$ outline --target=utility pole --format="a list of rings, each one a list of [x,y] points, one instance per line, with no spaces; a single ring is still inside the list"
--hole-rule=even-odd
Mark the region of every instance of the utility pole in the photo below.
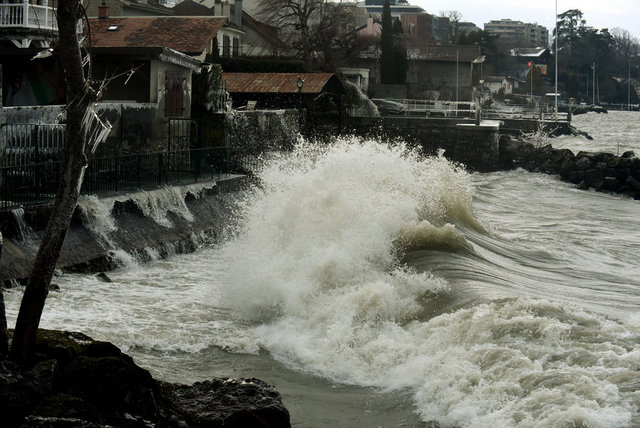
[[[596,66],[594,61],[592,67],[593,72],[592,81],[593,79],[592,90],[592,104],[595,105],[595,74]]]
[[[458,107],[459,95],[459,49],[457,49],[456,54],[456,99],[455,114],[456,118],[458,115],[458,111],[459,105]]]
[[[557,120],[558,106],[558,27],[557,23],[558,15],[558,4],[557,0],[555,2],[555,94],[554,96],[555,100],[554,119]]]

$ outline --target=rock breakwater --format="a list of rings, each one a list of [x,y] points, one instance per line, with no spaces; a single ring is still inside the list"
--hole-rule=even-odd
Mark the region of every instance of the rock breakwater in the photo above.
[[[522,168],[528,171],[559,175],[562,180],[573,183],[580,188],[626,195],[635,199],[640,199],[640,159],[636,157],[634,152],[629,151],[619,156],[610,153],[581,151],[574,154],[570,149],[556,149],[549,145],[537,147],[530,143],[525,142],[503,135],[500,140],[500,164],[505,169]]]

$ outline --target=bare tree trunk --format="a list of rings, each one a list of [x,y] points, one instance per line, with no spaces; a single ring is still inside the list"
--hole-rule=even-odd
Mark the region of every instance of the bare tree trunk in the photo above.
[[[5,308],[3,292],[1,288],[3,284],[0,284],[0,357],[4,357],[8,352],[8,343],[7,326]],[[0,232],[0,258],[2,253],[3,241],[2,234]]]
[[[55,202],[36,257],[33,270],[22,300],[11,345],[10,357],[17,363],[26,364],[32,359],[39,324],[53,274],[77,202],[86,164],[85,148],[86,144],[83,119],[92,100],[90,90],[84,76],[80,46],[76,31],[78,20],[82,15],[82,4],[80,0],[59,0],[57,17],[59,33],[58,55],[65,72],[67,105],[66,112],[66,130],[61,171]]]

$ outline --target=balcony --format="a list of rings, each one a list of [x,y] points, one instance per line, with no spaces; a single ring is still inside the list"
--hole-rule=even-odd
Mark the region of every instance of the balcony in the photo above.
[[[55,9],[50,6],[40,5],[31,3],[25,0],[20,3],[0,3],[0,29],[27,29],[57,31],[57,23],[55,15]]]

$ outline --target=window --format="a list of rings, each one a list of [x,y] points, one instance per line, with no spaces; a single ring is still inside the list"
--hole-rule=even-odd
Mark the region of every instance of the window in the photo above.
[[[234,37],[233,40],[233,49],[232,53],[233,57],[238,57],[239,55],[239,39],[236,37]]]
[[[228,57],[231,55],[230,48],[231,50],[230,41],[230,37],[226,35],[224,35],[223,38],[223,49],[222,56],[227,57]]]

